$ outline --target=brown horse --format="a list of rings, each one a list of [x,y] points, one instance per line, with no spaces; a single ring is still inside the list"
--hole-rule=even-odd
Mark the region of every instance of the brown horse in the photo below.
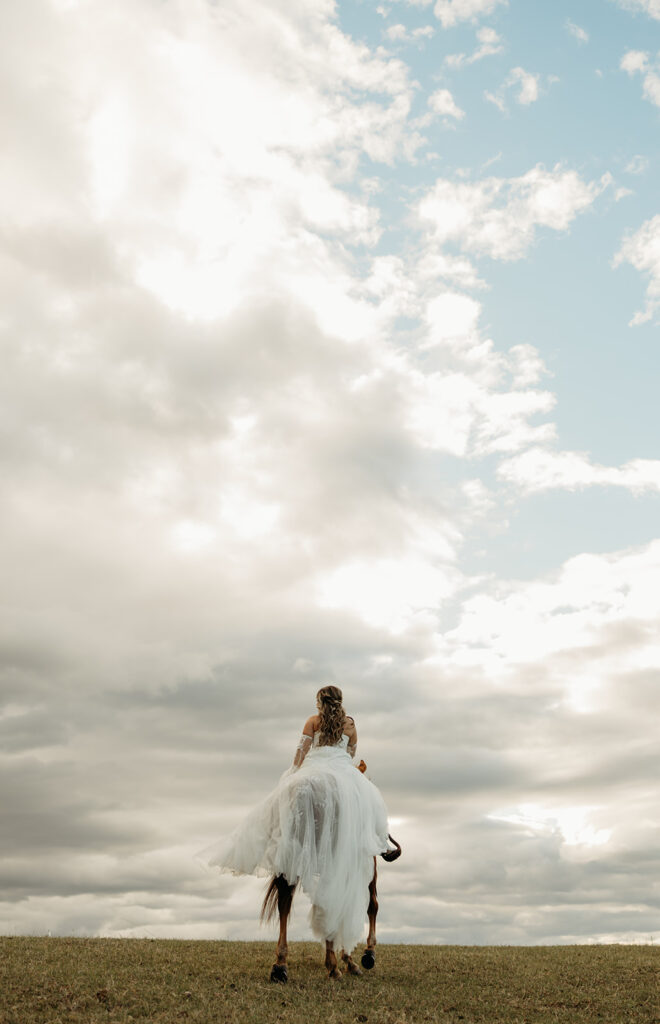
[[[287,983],[288,979],[288,965],[287,926],[297,882],[291,885],[283,875],[273,876],[266,893],[262,907],[261,920],[270,921],[278,912],[280,929],[276,952],[276,960],[271,970],[270,978],[271,982]],[[368,913],[369,929],[367,943],[361,961],[363,967],[368,970],[375,966],[376,927],[376,918],[378,910],[377,891],[377,862],[374,856],[374,871],[372,880],[369,885],[369,896]],[[333,942],[326,939],[325,965],[330,978],[337,979],[342,977],[338,964]],[[346,972],[353,975],[358,975],[362,973],[347,951],[341,950],[340,957],[346,966]],[[401,847],[390,834],[389,838],[395,849],[379,854],[387,863],[395,860],[401,855]]]

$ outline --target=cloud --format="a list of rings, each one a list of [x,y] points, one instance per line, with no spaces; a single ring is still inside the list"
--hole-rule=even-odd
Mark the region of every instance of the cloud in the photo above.
[[[464,456],[516,451],[532,443],[552,439],[554,432],[553,424],[535,425],[529,421],[536,414],[547,413],[555,401],[547,393],[492,395],[484,387],[474,383],[467,374],[458,372],[450,376],[439,374],[418,380],[417,399],[411,411],[410,427],[422,444],[433,450]]]
[[[387,27],[385,35],[392,41],[398,41],[410,43],[421,43],[422,40],[432,38],[435,32],[434,27],[430,25],[422,26],[409,30],[401,22]]]
[[[550,172],[539,164],[522,176],[508,179],[491,177],[475,183],[456,183],[446,179],[439,179],[418,204],[415,212],[423,223],[429,225],[429,236],[434,244],[442,245],[454,241],[464,251],[497,259],[510,260],[520,259],[533,243],[538,226],[565,232],[579,212],[588,208],[612,180],[605,174],[600,181],[585,183],[575,171],[565,170],[558,164]]]
[[[660,63],[650,64],[648,52],[631,50],[626,52],[620,62],[620,68],[625,71],[631,76],[637,73],[643,74],[643,97],[655,105],[660,107]]]
[[[441,937],[443,941],[496,940],[497,931],[513,943],[643,939],[654,918],[649,883],[658,868],[654,828],[656,743],[652,725],[657,706],[659,551],[657,543],[633,550],[572,558],[546,579],[491,581],[475,596],[466,595],[455,627],[444,631],[412,669],[402,658],[403,647],[377,659],[364,670],[379,682],[379,707],[352,707],[364,727],[363,746],[371,773],[387,795],[407,857],[396,877],[383,870],[381,938],[394,942],[407,905],[415,910],[408,938]],[[261,884],[190,871],[187,844],[162,847],[165,810],[170,834],[188,835],[192,806],[178,801],[197,785],[201,830],[230,826],[259,787],[267,790],[273,757],[287,758],[286,720],[277,720],[263,756],[255,746],[245,689],[259,665],[255,662],[232,688],[188,683],[110,704],[107,711],[131,730],[128,739],[150,736],[149,756],[114,765],[113,804],[97,817],[91,848],[81,849],[74,833],[69,854],[54,866],[53,848],[34,848],[5,863],[3,930],[35,932],[47,928],[80,934],[252,937]],[[74,765],[52,769],[40,763],[17,789],[35,813],[34,822],[47,836],[50,818],[42,823],[28,785],[45,786],[42,799],[64,818],[54,837],[65,837]],[[415,757],[394,759],[391,749],[402,729],[389,709],[405,673],[424,715],[405,717],[405,733]],[[95,728],[93,737],[98,753],[90,782],[103,789],[114,732]],[[143,810],[140,848],[133,822],[122,840],[116,808]],[[218,778],[232,766],[237,794],[217,807]],[[443,906],[440,920],[427,898],[439,870],[443,871]],[[602,890],[619,894],[615,923],[611,904],[602,904]],[[292,700],[285,678],[277,679],[281,699]],[[187,779],[185,765],[193,750],[197,770]],[[570,894],[580,894],[580,915],[572,913]],[[475,931],[473,908],[477,901],[483,915]],[[148,816],[143,813],[147,793],[153,803]],[[293,933],[303,938],[305,928],[297,921]],[[231,723],[240,733],[230,742]]]
[[[317,685],[333,678],[344,686],[371,776],[382,787],[406,853],[399,872],[382,872],[381,937],[417,941],[554,942],[642,934],[655,918],[647,896],[658,866],[653,828],[657,741],[649,712],[657,704],[657,551],[654,547],[571,562],[543,580],[501,580],[466,569],[468,540],[503,529],[512,490],[496,467],[556,442],[546,370],[535,344],[489,338],[474,260],[523,258],[544,226],[563,232],[606,186],[559,166],[509,178],[416,180],[417,199],[392,218],[391,183],[399,163],[417,175],[423,138],[410,114],[417,87],[405,64],[342,33],[329,0],[297,2],[166,5],[122,2],[48,5],[29,0],[16,9],[0,42],[8,80],[3,111],[13,139],[0,190],[3,372],[3,497],[0,526],[5,602],[0,629],[2,771],[10,825],[2,833],[2,932],[254,938],[262,881],[222,878],[199,867],[192,853],[234,825],[287,765]],[[616,926],[601,893],[615,893]],[[390,228],[405,229],[406,239],[391,248]],[[292,935],[308,937],[301,914]]]
[[[476,935],[460,911],[467,891],[477,895],[485,917],[478,930],[494,939],[498,928],[505,927],[506,941],[543,943],[551,931],[566,942],[587,940],[600,933],[624,941],[643,940],[643,928],[652,920],[652,901],[638,871],[646,874],[646,852],[657,830],[653,813],[655,785],[651,764],[654,754],[653,727],[640,728],[638,714],[654,716],[658,698],[654,680],[660,660],[657,629],[660,547],[657,543],[605,555],[579,555],[544,579],[498,581],[465,599],[456,627],[445,632],[428,667],[429,687],[434,672],[446,680],[441,730],[458,730],[453,742],[478,746],[487,757],[474,769],[478,776],[461,799],[458,792],[464,767],[444,769],[457,791],[443,798],[445,824],[428,835],[418,857],[430,860],[426,878],[446,869],[443,897],[453,908],[439,927],[444,941],[468,941]],[[624,874],[628,895],[638,901],[636,913],[612,918],[600,901],[601,885]],[[577,924],[553,893],[579,893],[584,915]],[[498,916],[498,901],[511,899],[517,892],[521,914]],[[468,852],[459,862],[455,856],[469,834],[475,842],[465,850],[489,849],[489,856]],[[479,714],[469,715],[476,693],[480,693]],[[496,782],[491,790],[485,781],[490,771]],[[423,759],[426,744],[421,740],[417,755]],[[410,896],[424,912],[414,888]]]
[[[506,6],[509,0],[437,0],[434,9],[435,16],[439,19],[444,28],[452,27],[458,23],[465,20],[475,21],[480,17],[490,14],[498,7],[502,5]]]
[[[535,385],[549,372],[545,366],[537,350],[529,343],[514,345],[508,352],[514,387],[523,388]]]
[[[4,583],[11,596],[0,631],[4,771],[14,797],[5,842],[4,927],[115,934],[160,927],[173,889],[182,895],[172,929],[183,935],[194,917],[205,934],[218,882],[198,875],[191,854],[272,781],[272,765],[290,761],[290,723],[304,717],[319,679],[351,677],[355,712],[393,701],[409,668],[432,649],[439,615],[465,584],[457,559],[467,531],[488,509],[489,491],[475,476],[439,483],[431,459],[518,449],[539,437],[534,417],[552,402],[482,333],[480,304],[436,279],[473,280],[473,269],[463,257],[427,262],[424,273],[397,254],[376,254],[381,232],[379,168],[413,157],[420,140],[409,120],[413,88],[405,66],[342,35],[327,4],[190,8],[183,38],[175,9],[121,4],[69,7],[64,13],[25,4],[3,40],[14,87],[5,103],[17,136],[2,192],[3,408],[9,428],[0,438],[6,486],[0,520]],[[17,53],[48,54],[48,79],[36,85]],[[253,910],[239,899],[240,908],[224,906],[227,932],[243,934]],[[394,325],[403,314],[417,320],[417,344],[400,347]],[[387,751],[376,730],[364,721],[364,749]]]
[[[649,164],[648,158],[637,153],[628,163],[623,170],[627,173],[635,175],[640,175],[644,173],[648,170]]]
[[[657,574],[660,545],[655,542],[643,547],[605,555],[583,554],[570,559],[548,579],[495,584],[491,596],[479,595],[465,602],[462,620],[448,636],[447,645],[466,667],[471,661],[494,674],[493,681],[508,689],[524,678],[513,666],[545,666],[530,678],[530,688],[544,691],[545,696],[586,714],[619,707],[624,696],[616,688],[616,677],[630,673],[644,673],[649,666],[656,664],[660,649],[652,628],[658,600],[652,593]],[[635,701],[641,700],[650,680],[640,681]],[[560,664],[567,660],[574,665],[574,674],[560,672]]]
[[[432,93],[428,99],[428,105],[435,114],[460,120],[465,117],[465,111],[458,107],[453,98],[451,92],[447,89],[439,89]]]
[[[648,54],[642,51],[636,51],[632,50],[627,52],[621,59],[620,64],[621,69],[626,71],[630,74],[640,71],[645,71],[648,66]]]
[[[484,93],[485,99],[498,107],[502,113],[507,113],[506,94],[507,90],[520,87],[515,99],[519,105],[528,106],[532,103],[536,102],[541,94],[541,76],[527,71],[518,66],[512,69],[497,92],[493,93],[487,90]],[[557,76],[550,75],[545,78],[548,85],[559,80]]]
[[[427,246],[421,255],[416,267],[416,272],[420,282],[430,286],[439,281],[459,288],[470,289],[486,288],[485,281],[478,276],[476,269],[472,262],[464,257],[442,251],[432,246]]]
[[[651,320],[660,304],[660,214],[645,222],[635,233],[626,236],[613,260],[613,266],[617,267],[624,263],[629,263],[637,270],[647,275],[646,304],[645,309],[636,312],[630,322],[631,327]]]
[[[536,101],[539,95],[539,75],[534,74],[526,71],[520,67],[514,67],[510,73],[506,81],[506,85],[520,85],[520,91],[517,97],[517,102],[522,105],[528,105]]]
[[[459,67],[472,64],[488,56],[494,55],[503,51],[504,47],[502,43],[501,38],[494,29],[488,27],[484,27],[476,31],[476,35],[479,42],[477,49],[469,56],[464,53],[450,54],[445,57],[445,63],[451,67]]]
[[[565,25],[568,32],[580,43],[587,43],[589,40],[589,35],[587,31],[573,22],[569,19],[567,19]]]
[[[507,107],[501,93],[497,94],[493,93],[488,90],[484,90],[484,98],[489,102],[496,106],[502,113],[507,113]]]
[[[497,472],[504,479],[514,484],[525,493],[535,493],[558,488],[573,490],[596,486],[613,486],[626,488],[635,494],[660,490],[660,460],[644,459],[635,459],[619,467],[608,467],[592,463],[585,453],[565,451],[558,452],[540,448],[532,448],[499,464]]]
[[[641,11],[647,14],[652,18],[660,21],[660,0],[618,0],[619,6],[632,11]]]

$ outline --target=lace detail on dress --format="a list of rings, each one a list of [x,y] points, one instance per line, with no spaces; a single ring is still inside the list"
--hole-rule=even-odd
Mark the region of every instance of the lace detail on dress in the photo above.
[[[300,767],[312,745],[313,738],[303,732],[295,752],[292,767],[294,770]]]

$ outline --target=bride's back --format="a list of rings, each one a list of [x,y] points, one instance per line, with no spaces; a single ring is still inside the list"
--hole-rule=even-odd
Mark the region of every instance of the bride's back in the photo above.
[[[318,713],[309,720],[312,725],[313,731],[313,746],[320,746],[329,745],[334,746],[345,745],[345,741],[353,746],[356,745],[357,736],[355,724],[354,720],[351,716],[344,714],[342,728],[342,732],[338,738],[328,737],[324,734],[321,725],[321,717]]]

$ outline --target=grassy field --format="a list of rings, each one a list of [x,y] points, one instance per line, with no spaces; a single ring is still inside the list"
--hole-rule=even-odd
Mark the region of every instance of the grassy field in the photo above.
[[[409,1024],[415,1022],[522,1024],[613,1022],[660,1024],[660,949],[650,946],[471,947],[382,945],[378,948],[376,968],[360,977],[333,982],[326,977],[320,943],[293,943],[290,948],[288,985],[269,984],[269,969],[273,959],[273,943],[204,941],[11,937],[0,939],[0,1024],[97,1024],[225,1022],[229,1024],[280,1022],[287,1024]]]

